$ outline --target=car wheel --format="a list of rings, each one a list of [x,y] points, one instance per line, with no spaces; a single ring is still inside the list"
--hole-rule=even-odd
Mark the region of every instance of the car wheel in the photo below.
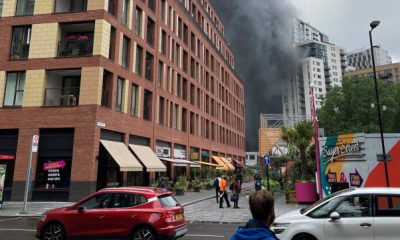
[[[292,238],[292,240],[316,240],[318,239],[313,236],[309,234],[305,233],[300,233],[302,234],[299,234]]]
[[[43,233],[42,239],[45,240],[65,240],[65,233],[64,229],[62,225],[57,223],[52,223],[48,225],[47,225]]]
[[[140,227],[139,227],[134,231],[132,240],[155,240],[156,238],[154,232],[150,227],[146,226],[142,226]]]

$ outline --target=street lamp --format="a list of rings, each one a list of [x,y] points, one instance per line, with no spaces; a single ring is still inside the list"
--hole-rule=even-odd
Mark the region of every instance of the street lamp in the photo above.
[[[318,188],[319,196],[321,200],[323,196],[322,190],[321,173],[319,154],[319,142],[318,137],[319,139],[319,135],[318,130],[319,132],[318,122],[316,114],[315,102],[314,93],[315,84],[310,84],[311,94],[311,98],[312,102],[311,106],[313,121],[314,130],[315,146],[315,151],[317,168]]]
[[[378,117],[379,125],[380,129],[381,141],[383,156],[386,179],[387,188],[388,187],[390,187],[389,180],[388,170],[387,165],[387,158],[386,154],[384,141],[383,130],[381,115],[380,104],[378,91],[377,80],[376,67],[375,65],[374,52],[372,40],[372,32],[380,23],[380,21],[374,21],[370,23],[371,30],[369,31],[370,43],[372,59],[374,76],[375,86],[376,99],[377,103]]]

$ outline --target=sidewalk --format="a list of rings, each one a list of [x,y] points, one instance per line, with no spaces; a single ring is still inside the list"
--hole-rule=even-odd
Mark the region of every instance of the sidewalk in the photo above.
[[[23,208],[23,202],[4,202],[3,207],[0,211],[0,217],[37,217],[42,215],[45,211],[74,204],[74,202],[28,202],[27,207],[27,214],[20,214]],[[211,190],[201,190],[201,192],[194,192],[190,191],[186,192],[183,196],[175,196],[180,203],[185,207],[193,204],[213,198],[215,202],[215,190],[213,189]],[[255,184],[252,182],[248,183],[243,184],[244,187],[252,186]]]

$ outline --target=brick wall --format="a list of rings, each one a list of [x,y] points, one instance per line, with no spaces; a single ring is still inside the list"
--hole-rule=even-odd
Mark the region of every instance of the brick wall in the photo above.
[[[94,10],[98,10],[102,9],[107,10],[108,8],[108,4],[109,0],[88,0],[87,6],[87,10],[89,11]]]
[[[96,20],[95,25],[94,41],[93,50],[93,55],[100,55],[106,58],[110,57],[109,56],[110,44],[111,24],[104,20]]]
[[[8,17],[13,16],[15,15],[16,5],[17,0],[5,0],[3,4],[2,18],[3,17]]]
[[[102,87],[103,79],[103,75],[104,69],[100,67],[84,67],[86,68],[82,68],[81,83],[80,88],[79,105],[90,105],[92,104],[97,105],[101,105]]]
[[[34,11],[34,15],[43,14],[49,14],[53,13],[55,5],[55,1],[53,0],[36,0],[35,2]]]

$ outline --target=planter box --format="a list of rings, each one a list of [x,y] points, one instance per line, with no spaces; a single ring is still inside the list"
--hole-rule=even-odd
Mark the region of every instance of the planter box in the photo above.
[[[184,194],[184,190],[182,189],[175,189],[175,192],[176,196],[183,196]]]
[[[316,183],[314,182],[302,182],[300,183],[295,183],[296,199],[297,202],[300,203],[313,203],[317,201],[318,200],[316,188]]]
[[[286,203],[297,203],[296,198],[296,192],[294,191],[286,191],[285,195],[286,197]]]

